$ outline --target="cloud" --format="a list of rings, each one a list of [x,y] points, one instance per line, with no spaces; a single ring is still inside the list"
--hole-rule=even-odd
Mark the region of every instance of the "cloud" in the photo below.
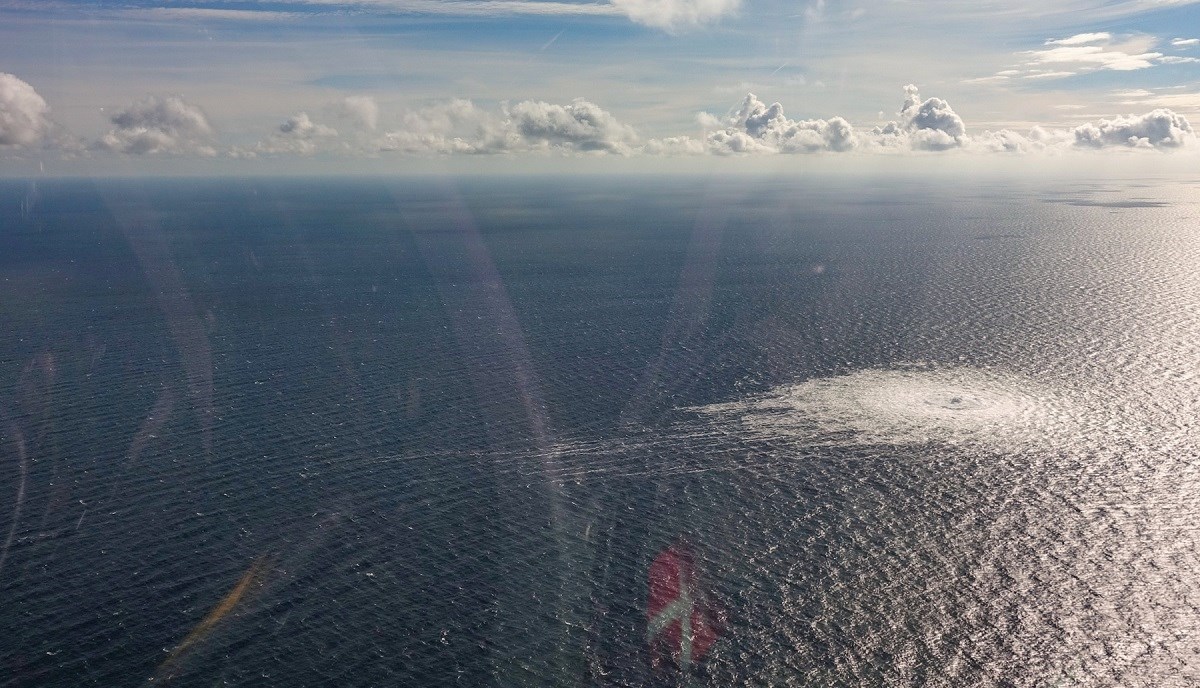
[[[373,131],[378,127],[379,108],[376,102],[371,96],[363,95],[355,95],[346,97],[333,105],[332,109],[337,116],[347,119],[360,126]]]
[[[709,152],[705,142],[688,136],[680,136],[660,139],[650,139],[643,147],[642,152],[648,155],[661,156],[703,155]]]
[[[1186,48],[1200,46],[1200,38],[1192,38],[1188,39],[1180,38],[1176,38],[1171,41],[1171,46],[1178,48]]]
[[[30,84],[11,74],[0,72],[0,147],[31,147],[42,143],[50,133],[53,127],[49,117],[50,108],[46,102],[34,89]]]
[[[1072,71],[1033,71],[1023,75],[1023,78],[1032,80],[1041,79],[1048,79],[1069,77],[1075,75],[1076,73]]]
[[[966,134],[966,128],[962,119],[950,106],[948,102],[939,98],[930,98],[921,102],[918,88],[914,85],[910,84],[905,87],[905,99],[900,112],[906,130],[910,132],[911,147],[927,150],[943,150],[963,145]]]
[[[213,131],[203,111],[198,107],[176,96],[163,98],[152,96],[126,107],[111,118],[114,127],[94,145],[97,149],[134,155],[165,154],[179,154],[216,155],[211,143]]]
[[[959,115],[943,98],[920,98],[920,91],[915,84],[907,84],[904,89],[904,100],[900,107],[900,121],[890,121],[885,125],[871,130],[871,142],[885,149],[909,148],[915,150],[947,150],[967,145],[967,126]]]
[[[1124,147],[1166,149],[1183,147],[1194,134],[1191,126],[1186,118],[1168,109],[1161,108],[1142,115],[1128,115],[1086,124],[1074,129],[1075,144],[1080,147],[1093,148]]]
[[[149,5],[168,16],[260,21],[265,18],[250,15],[262,14],[278,20],[301,19],[324,13],[393,15],[400,14],[481,17],[528,16],[593,17],[633,16],[631,10],[620,5],[636,7],[640,15],[698,17],[697,23],[722,16],[737,9],[741,2],[732,0],[582,0],[271,0],[252,0],[266,7],[259,9],[250,2],[230,2],[219,0],[191,0],[190,5],[214,4],[239,6],[219,9],[175,8],[171,0],[144,0],[136,5]],[[1095,21],[1115,19],[1155,9],[1194,4],[1200,0],[1066,0],[1051,3],[1031,0],[1008,0],[1004,3],[986,2],[942,2],[938,13],[945,18],[969,21],[1017,18],[1024,23],[1037,18],[1090,16]],[[2,4],[12,7],[77,12],[79,8],[76,3],[41,0],[5,0]],[[827,0],[806,0],[803,16],[814,19],[829,14]],[[132,7],[108,12],[92,11],[91,16],[149,14],[151,10],[141,7]],[[842,10],[835,15],[853,20],[866,14],[864,7]],[[316,13],[312,8],[330,8]]]
[[[738,12],[743,0],[277,0],[258,3],[266,7],[257,7],[250,3],[219,2],[247,6],[211,8],[172,6],[170,0],[143,3],[154,7],[125,7],[102,11],[94,9],[91,16],[169,22],[200,21],[257,22],[298,22],[327,14],[420,15],[491,18],[506,17],[622,17],[646,26],[672,31],[712,22]],[[51,4],[46,0],[28,0],[30,9],[56,9],[64,13],[79,9],[69,4]],[[218,3],[218,0],[194,0],[188,4]],[[824,0],[815,0],[817,4],[824,6]]]
[[[1023,153],[1030,152],[1036,148],[1028,136],[1009,130],[1005,129],[993,132],[987,131],[973,141],[977,148],[986,152],[1009,153]]]
[[[956,148],[985,153],[1023,153],[1065,150],[1072,147],[1089,148],[1130,147],[1162,150],[1183,147],[1193,136],[1193,131],[1187,119],[1164,107],[1145,114],[1103,119],[1071,129],[1053,129],[1035,126],[1026,135],[1006,129],[985,132],[977,136],[969,136],[964,122],[943,99],[933,98],[922,101],[917,88],[911,85],[905,87],[906,98],[900,112],[901,120],[872,130],[869,140],[881,149],[907,147],[918,150],[945,150]],[[1152,97],[1148,92],[1138,92]]]
[[[269,4],[281,7],[329,7],[360,12],[367,11],[380,14],[421,14],[455,16],[620,16],[621,12],[607,2],[577,2],[546,0],[279,0]]]
[[[1097,69],[1117,71],[1133,71],[1153,67],[1157,60],[1163,57],[1163,53],[1153,52],[1130,53],[1123,50],[1097,45],[1069,45],[1028,52],[1032,64],[1045,65],[1069,65],[1079,69]]]
[[[975,83],[1002,82],[1012,78],[1035,79],[1058,79],[1098,71],[1112,71],[1125,72],[1142,70],[1161,65],[1193,62],[1196,58],[1165,55],[1153,49],[1158,41],[1154,37],[1142,35],[1126,36],[1119,40],[1108,32],[1079,33],[1066,38],[1044,40],[1044,48],[1016,53],[1024,60],[1021,64],[996,72],[993,76],[971,79]],[[1178,42],[1184,39],[1176,39],[1171,43],[1176,47],[1182,47]]]
[[[306,112],[302,111],[288,118],[265,140],[248,149],[233,148],[230,152],[231,157],[252,158],[260,154],[274,155],[285,154],[312,155],[317,152],[326,144],[332,143],[338,136],[337,130],[322,124],[314,122]]]
[[[706,23],[736,12],[741,4],[741,0],[611,0],[611,4],[635,22],[657,28],[669,30]]]
[[[1153,91],[1142,89],[1137,90],[1119,91],[1110,94],[1123,105],[1135,106],[1149,108],[1178,108],[1188,110],[1200,110],[1200,92],[1179,92],[1172,89]]]
[[[1107,32],[1099,32],[1097,33],[1081,33],[1067,38],[1059,39],[1050,39],[1045,42],[1046,45],[1077,46],[1100,42],[1108,42],[1112,39],[1112,35]]]
[[[507,148],[501,128],[501,118],[483,110],[469,100],[457,99],[407,112],[403,115],[401,128],[386,132],[373,144],[379,151],[416,154],[429,153],[494,153],[503,151]]]
[[[584,99],[577,99],[566,105],[530,100],[503,107],[498,113],[484,110],[468,100],[455,100],[406,113],[403,128],[385,133],[378,143],[379,150],[415,153],[463,153],[486,154],[515,152],[550,151],[628,155],[633,152],[638,138],[634,130],[600,107]]]
[[[900,120],[872,130],[872,139],[875,144],[884,148],[910,148],[915,150],[940,151],[963,147],[968,141],[965,123],[946,101],[940,98],[930,98],[922,100],[917,86],[910,84],[904,87],[905,96],[899,114]]]
[[[290,117],[278,127],[279,134],[287,138],[309,140],[314,138],[337,137],[337,131],[324,125],[314,123],[306,112],[302,111]]]
[[[709,151],[719,155],[728,155],[762,153],[774,153],[779,152],[774,148],[770,147],[747,133],[730,129],[710,132],[705,140]]]
[[[850,151],[857,147],[858,140],[853,128],[845,119],[838,117],[827,119],[793,120],[787,117],[781,104],[777,102],[768,106],[753,93],[748,93],[739,107],[722,120],[711,116],[702,117],[702,122],[720,125],[719,129],[708,133],[706,140],[713,153],[721,154],[764,153],[810,153],[826,151],[839,152]]]
[[[890,153],[959,150],[969,154],[1061,153],[1069,150],[1104,149],[1170,150],[1190,145],[1197,135],[1186,117],[1168,108],[1200,107],[1200,94],[1182,92],[1180,88],[1116,91],[1111,94],[1115,102],[1155,109],[1144,114],[1101,119],[1071,128],[1033,128],[1023,133],[1005,128],[971,136],[962,117],[943,98],[923,98],[917,86],[906,85],[898,119],[870,130],[857,129],[843,117],[791,119],[778,101],[769,105],[750,92],[724,117],[701,112],[696,118],[702,135],[669,135],[642,140],[633,128],[602,107],[581,97],[565,104],[531,99],[484,108],[465,98],[445,101],[398,114],[399,126],[379,134],[379,105],[369,96],[352,96],[327,105],[325,113],[341,117],[338,129],[313,119],[306,110],[297,112],[274,127],[264,139],[252,146],[223,149],[233,158],[330,153],[346,156],[371,156],[386,152],[425,155],[557,153],[561,154],[673,156],[830,153]],[[112,128],[90,148],[135,155],[172,154],[215,155],[215,133],[202,109],[177,97],[146,97],[111,116]],[[48,118],[49,107],[30,85],[12,75],[0,73],[0,146],[12,148],[39,146],[69,154],[85,150]]]
[[[449,101],[406,113],[403,127],[385,134],[377,141],[377,150],[421,154],[500,154],[548,151],[658,156],[741,155],[864,151],[868,153],[959,150],[973,154],[1061,153],[1071,149],[1124,147],[1164,149],[1182,147],[1194,134],[1185,118],[1163,108],[1144,115],[1102,120],[1072,129],[1035,127],[1025,132],[1002,129],[971,136],[963,119],[943,98],[923,98],[915,85],[907,85],[898,120],[864,133],[857,130],[844,118],[792,120],[779,103],[768,104],[748,93],[740,105],[722,118],[703,112],[695,119],[706,132],[702,138],[685,135],[651,138],[639,144],[635,131],[598,106],[582,98],[565,105],[528,100],[492,111],[465,100]]]
[[[1028,133],[1023,134],[1006,129],[995,131],[986,131],[981,135],[969,138],[967,145],[973,152],[1022,154],[1064,149],[1074,141],[1072,134],[1069,130],[1055,129],[1048,129],[1035,125]]]
[[[558,105],[537,101],[524,101],[512,107],[509,112],[513,127],[526,144],[534,148],[561,147],[581,151],[598,151],[623,154],[630,152],[629,145],[637,140],[633,129],[618,122],[616,118],[596,105],[583,99],[577,99],[568,105]]]
[[[255,9],[230,9],[154,7],[150,8],[125,8],[117,9],[114,14],[124,19],[144,19],[154,21],[241,21],[266,22],[301,19],[306,15],[298,13]]]
[[[711,130],[703,141],[685,137],[650,140],[641,151],[649,155],[673,155],[705,153],[720,155],[795,153],[854,150],[879,153],[906,151],[946,151],[956,149],[975,154],[1001,153],[1018,154],[1063,152],[1073,148],[1129,147],[1166,150],[1183,146],[1194,135],[1188,120],[1164,108],[1143,115],[1101,120],[1072,129],[1035,126],[1023,133],[1007,129],[989,130],[972,137],[962,117],[943,98],[923,98],[915,85],[906,85],[898,119],[859,134],[843,117],[797,121],[787,118],[779,102],[768,106],[752,94],[748,94],[740,106],[723,119],[704,113],[697,118],[701,126]],[[1161,98],[1152,92],[1136,92],[1137,98]]]

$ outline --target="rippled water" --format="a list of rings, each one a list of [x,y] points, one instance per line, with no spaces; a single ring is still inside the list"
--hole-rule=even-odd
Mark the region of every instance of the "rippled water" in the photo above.
[[[1200,683],[1200,441],[1197,436],[1200,346],[1200,185],[1190,179],[1100,183],[747,181],[537,180],[448,184],[372,181],[7,184],[0,191],[0,332],[0,630],[0,686],[237,685],[680,685],[646,642],[650,567],[668,546],[694,553],[696,599],[704,599],[718,638],[691,668],[695,685],[1191,686]]]

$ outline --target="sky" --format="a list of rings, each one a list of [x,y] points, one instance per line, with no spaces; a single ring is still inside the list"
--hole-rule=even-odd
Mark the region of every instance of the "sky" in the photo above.
[[[0,0],[0,174],[128,174],[471,170],[762,169],[921,164],[1028,165],[1032,160],[1195,169],[1200,162],[1200,0],[548,0]]]

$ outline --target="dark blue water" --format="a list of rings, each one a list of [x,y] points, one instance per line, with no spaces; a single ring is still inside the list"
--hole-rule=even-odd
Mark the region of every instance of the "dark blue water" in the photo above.
[[[516,180],[9,181],[0,188],[0,686],[249,685],[679,685],[678,667],[662,668],[645,637],[649,563],[671,543],[694,551],[719,640],[686,670],[697,685],[1191,685],[1200,678],[1197,432],[1200,238],[1195,180],[1163,180],[1157,184],[983,181],[535,178]]]

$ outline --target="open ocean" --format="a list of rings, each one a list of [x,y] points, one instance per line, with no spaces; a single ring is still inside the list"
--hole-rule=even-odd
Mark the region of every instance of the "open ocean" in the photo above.
[[[0,183],[0,686],[771,686],[1200,686],[1200,177],[1112,182],[919,179],[660,178],[48,181]],[[690,560],[691,656],[679,655],[680,630],[650,639],[651,570],[667,552]]]

